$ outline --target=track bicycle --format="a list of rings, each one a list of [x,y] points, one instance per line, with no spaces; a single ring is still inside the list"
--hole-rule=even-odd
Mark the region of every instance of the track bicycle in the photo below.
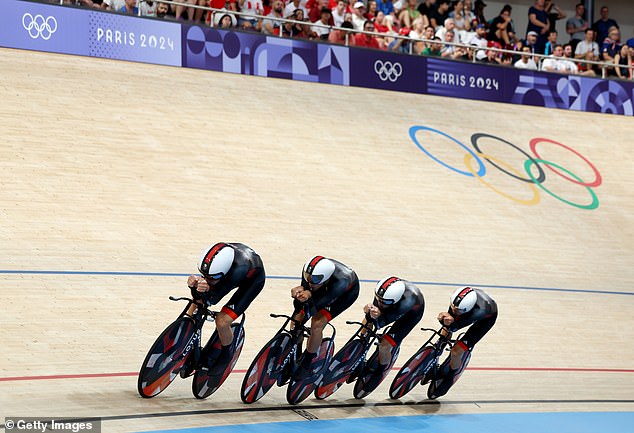
[[[365,324],[361,322],[347,321],[346,323],[352,325],[359,325],[358,329],[348,341],[334,356],[329,364],[319,385],[315,390],[315,398],[324,399],[336,392],[344,383],[351,383],[356,381],[353,393],[354,397],[358,399],[363,398],[373,391],[385,378],[389,373],[399,353],[399,346],[392,349],[392,358],[387,368],[382,372],[382,376],[370,382],[370,380],[378,367],[378,343],[391,327],[389,327],[379,334],[375,329],[375,325],[370,321]],[[375,343],[377,347],[375,351],[367,360],[367,353]]]
[[[334,351],[334,344],[335,328],[328,322],[328,326],[333,330],[331,336],[323,338],[316,355],[311,364],[312,374],[307,377],[296,380],[292,379],[293,374],[301,363],[302,346],[304,338],[310,336],[310,329],[303,324],[308,320],[306,314],[302,320],[293,318],[300,312],[296,310],[291,316],[270,313],[272,318],[285,318],[286,320],[273,337],[264,346],[256,356],[246,373],[241,388],[241,398],[244,403],[250,404],[260,399],[276,384],[281,387],[288,384],[286,396],[289,404],[298,404],[310,395],[318,382]]]
[[[201,349],[202,327],[206,321],[213,322],[217,312],[211,310],[190,298],[182,297],[177,298],[170,296],[170,301],[187,301],[187,304],[176,320],[166,327],[156,340],[149,350],[143,362],[138,376],[137,389],[140,395],[145,398],[152,398],[164,391],[175,379],[179,374],[183,379],[193,375],[192,392],[196,398],[203,399],[209,396],[219,388],[226,379],[237,362],[243,346],[245,337],[244,325],[245,317],[243,313],[241,322],[232,324],[233,338],[231,349],[233,356],[220,374],[211,374],[207,366],[214,364],[220,353],[221,344],[216,330],[212,335],[205,346]],[[196,309],[190,317],[187,312],[192,304],[196,304]]]
[[[471,352],[467,354],[460,368],[452,374],[446,376],[439,374],[447,368],[450,361],[449,355],[441,365],[440,359],[445,351],[450,352],[456,340],[450,339],[450,334],[444,335],[441,328],[437,330],[426,327],[420,330],[432,332],[431,336],[403,366],[397,374],[390,387],[389,395],[393,399],[402,398],[418,384],[425,385],[429,383],[428,398],[434,399],[444,395],[459,378],[470,360]]]

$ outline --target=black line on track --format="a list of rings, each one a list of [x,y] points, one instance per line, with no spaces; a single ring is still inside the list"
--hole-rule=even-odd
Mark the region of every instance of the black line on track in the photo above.
[[[187,416],[216,414],[287,411],[291,412],[301,409],[309,410],[371,407],[406,407],[448,405],[458,405],[473,404],[477,405],[498,404],[572,404],[576,403],[589,404],[622,403],[634,404],[634,399],[575,400],[559,399],[551,400],[466,400],[446,401],[428,400],[417,402],[403,402],[399,401],[391,402],[367,403],[363,402],[307,405],[301,407],[288,405],[276,406],[254,406],[248,405],[232,408],[153,413],[105,416],[101,417],[59,418],[65,422],[112,421],[151,418]],[[5,424],[1,424],[0,429],[5,429]]]

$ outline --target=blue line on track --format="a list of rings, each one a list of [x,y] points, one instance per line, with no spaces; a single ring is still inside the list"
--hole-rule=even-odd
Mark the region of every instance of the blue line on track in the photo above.
[[[299,433],[305,432],[336,433],[398,432],[453,433],[458,432],[481,433],[590,433],[631,431],[631,427],[634,423],[634,412],[552,412],[548,413],[507,413],[485,414],[433,415],[384,417],[353,419],[321,420],[232,425],[159,431],[163,433]],[[311,411],[307,405],[306,410]]]
[[[0,274],[49,275],[80,275],[103,276],[140,276],[163,277],[185,277],[191,275],[187,273],[138,272],[112,271],[91,271],[37,270],[0,270]],[[413,281],[413,284],[435,286],[448,286],[455,287],[472,285],[473,286],[483,288],[496,288],[522,290],[551,291],[564,292],[587,293],[592,293],[612,295],[624,295],[633,296],[634,292],[628,292],[601,290],[580,289],[549,287],[539,287],[483,284],[464,283],[429,282],[428,281]],[[290,276],[274,276],[268,275],[267,279],[292,280],[298,280],[300,277]],[[364,283],[375,283],[379,280],[365,279],[359,280]]]

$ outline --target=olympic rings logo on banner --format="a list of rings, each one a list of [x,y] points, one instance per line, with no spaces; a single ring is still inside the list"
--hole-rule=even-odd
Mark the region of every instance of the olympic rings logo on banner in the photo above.
[[[497,193],[515,202],[526,205],[535,205],[541,200],[538,188],[560,201],[577,208],[590,210],[598,208],[599,202],[598,198],[593,188],[602,185],[602,178],[600,173],[593,163],[577,151],[566,145],[551,139],[538,137],[531,139],[529,144],[532,155],[510,142],[494,135],[483,133],[472,134],[471,139],[473,150],[455,138],[446,133],[427,126],[412,126],[409,130],[410,137],[417,147],[433,160],[443,166],[457,173],[470,177],[475,177],[483,184]],[[420,142],[416,136],[417,131],[428,131],[441,135],[457,144],[467,152],[464,157],[465,170],[454,167],[439,159],[428,151]],[[537,148],[540,143],[549,143],[565,149],[585,162],[593,171],[595,178],[590,182],[586,182],[566,168],[554,162],[543,159],[538,152]],[[541,166],[546,166],[549,171],[575,184],[585,187],[588,191],[592,200],[590,204],[581,204],[572,202],[556,194],[545,186],[546,172]],[[529,199],[524,199],[513,196],[495,187],[483,179],[487,171],[484,161],[486,161],[501,172],[527,184],[533,196]],[[523,173],[500,159],[481,151],[479,141],[483,138],[490,138],[506,144],[515,149],[527,158],[523,164]],[[537,171],[536,176],[531,170],[534,166]],[[476,168],[473,163],[475,159],[477,166]]]
[[[44,40],[48,40],[57,31],[58,24],[54,16],[50,16],[46,18],[39,14],[34,16],[29,13],[25,13],[22,18],[22,23],[24,28],[32,39],[36,39],[40,37]]]
[[[396,82],[398,78],[402,75],[402,65],[397,62],[393,63],[388,61],[384,62],[380,60],[376,60],[374,64],[374,71],[378,76],[380,80],[384,82],[388,80],[392,82]]]

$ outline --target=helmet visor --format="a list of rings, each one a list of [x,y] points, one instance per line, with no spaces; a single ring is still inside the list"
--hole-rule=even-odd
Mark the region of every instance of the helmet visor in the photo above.
[[[206,279],[207,278],[214,280],[217,280],[223,277],[224,275],[224,273],[220,272],[221,273],[217,273],[206,275]]]
[[[312,275],[305,272],[304,275],[304,279],[310,284],[315,285],[319,285],[323,283],[324,279],[324,275],[322,274],[314,274]]]
[[[382,298],[377,295],[375,295],[375,298],[377,302],[381,305],[386,306],[392,305],[396,302],[395,301],[394,299],[386,299]]]
[[[451,306],[454,314],[461,314],[465,313],[465,309],[459,308],[452,304]]]

